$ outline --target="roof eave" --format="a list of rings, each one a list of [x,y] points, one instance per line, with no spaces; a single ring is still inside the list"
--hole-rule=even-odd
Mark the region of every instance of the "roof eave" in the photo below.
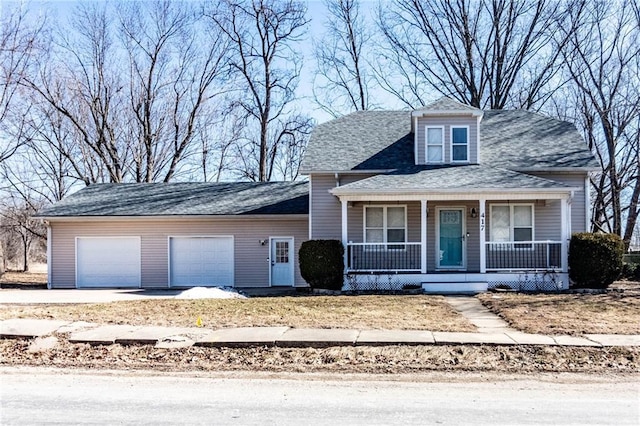
[[[300,170],[299,174],[303,175],[320,174],[336,174],[334,173],[343,174],[375,174],[390,173],[398,170],[394,168],[392,169],[382,169],[360,170],[330,170],[326,169],[312,170],[308,169]]]
[[[482,110],[475,110],[461,109],[459,110],[415,110],[411,112],[412,117],[436,116],[457,115],[471,116],[478,117],[478,116],[482,117],[484,113]]]
[[[547,172],[576,173],[583,173],[596,172],[601,171],[601,167],[526,167],[522,168],[512,168],[513,171],[526,173],[531,172]]]
[[[329,192],[336,196],[345,195],[383,195],[387,194],[402,195],[412,195],[428,193],[439,194],[460,194],[477,193],[481,194],[492,193],[510,193],[519,192],[544,193],[554,192],[561,193],[567,193],[574,191],[582,190],[584,188],[574,187],[550,188],[527,188],[523,187],[517,188],[454,188],[448,189],[428,190],[416,188],[406,189],[387,189],[381,190],[359,189],[352,189],[345,187],[337,187],[329,191]]]
[[[111,221],[130,221],[134,220],[157,221],[163,221],[175,219],[202,220],[210,220],[214,219],[229,220],[244,220],[267,219],[279,220],[308,219],[308,213],[302,214],[298,213],[294,214],[278,213],[273,214],[262,214],[210,215],[147,215],[143,216],[131,215],[108,215],[86,216],[82,215],[68,216],[33,216],[32,218],[51,222],[76,221],[90,222]]]

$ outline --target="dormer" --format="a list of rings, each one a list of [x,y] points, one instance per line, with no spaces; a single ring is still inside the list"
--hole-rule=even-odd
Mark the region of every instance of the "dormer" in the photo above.
[[[444,97],[412,112],[412,128],[414,136],[414,152],[416,165],[435,165],[480,164],[479,152],[480,142],[480,124],[483,114],[483,110],[466,105],[446,97]]]

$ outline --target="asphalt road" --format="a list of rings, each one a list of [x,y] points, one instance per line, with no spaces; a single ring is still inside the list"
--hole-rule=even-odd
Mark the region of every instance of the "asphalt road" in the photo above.
[[[2,368],[0,372],[0,424],[206,424],[271,424],[294,425],[319,424],[343,425],[348,424],[511,424],[640,424],[640,386],[637,381],[593,377],[581,380],[546,378],[538,380],[500,376],[469,380],[463,377],[424,379],[420,382],[367,380],[356,380],[333,377],[308,380],[309,376],[298,375],[274,379],[259,375],[257,379],[246,373],[237,378],[230,375],[219,377],[194,377],[157,373],[145,374],[61,371]]]

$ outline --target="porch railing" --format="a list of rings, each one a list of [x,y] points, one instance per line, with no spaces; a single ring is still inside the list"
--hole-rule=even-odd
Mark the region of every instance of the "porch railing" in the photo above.
[[[495,271],[537,271],[562,270],[562,241],[519,241],[517,242],[486,242],[486,270],[490,272]],[[348,243],[346,249],[347,272],[421,272],[421,242],[405,242],[403,243]]]
[[[562,241],[520,241],[518,242],[486,242],[486,271],[519,270],[559,270],[562,266]]]
[[[421,242],[399,242],[397,243],[348,243],[346,248],[347,250],[347,271],[352,272],[378,272],[382,271],[405,272],[419,272],[421,269]]]

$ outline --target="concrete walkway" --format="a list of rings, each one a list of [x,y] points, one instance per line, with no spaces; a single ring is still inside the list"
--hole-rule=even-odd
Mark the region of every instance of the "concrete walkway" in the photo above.
[[[143,344],[154,345],[159,348],[172,348],[193,346],[230,347],[264,346],[299,347],[355,346],[460,344],[479,345],[535,345],[603,347],[608,346],[640,346],[640,335],[617,335],[553,336],[523,333],[508,328],[499,330],[472,333],[450,332],[436,332],[420,330],[360,330],[338,329],[303,329],[284,327],[256,327],[216,329],[118,325],[103,325],[85,322],[27,319],[10,319],[0,322],[0,338],[33,338],[30,350],[37,351],[55,347],[59,334],[65,334],[71,343],[87,343],[96,345],[125,344]]]
[[[466,296],[448,296],[444,298],[455,310],[470,321],[474,325],[478,328],[478,333],[496,333],[513,332],[517,330],[510,328],[509,324],[497,315],[488,310],[477,298]]]

